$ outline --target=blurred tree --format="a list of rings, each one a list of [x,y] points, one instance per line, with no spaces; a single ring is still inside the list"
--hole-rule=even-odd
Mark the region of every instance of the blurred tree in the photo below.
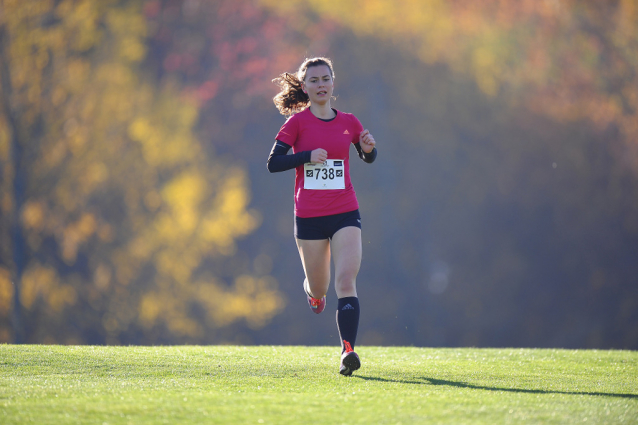
[[[472,75],[481,91],[490,96],[502,93],[515,104],[559,120],[572,121],[589,119],[599,131],[607,131],[608,137],[617,137],[626,142],[618,157],[638,169],[638,41],[638,7],[634,0],[619,0],[611,2],[587,1],[513,1],[491,0],[476,2],[465,0],[436,1],[405,0],[396,1],[378,0],[354,1],[294,0],[286,2],[259,0],[283,15],[301,16],[315,13],[354,31],[357,35],[387,40],[399,49],[417,57],[428,64],[444,63],[456,72]]]
[[[354,112],[385,147],[376,165],[352,170],[365,217],[366,258],[375,259],[360,272],[361,295],[375,316],[362,316],[362,343],[383,344],[600,347],[633,348],[638,347],[638,298],[635,287],[638,217],[635,142],[636,32],[636,10],[633,2],[480,2],[323,2],[310,1],[263,2],[283,16],[296,16],[301,21],[327,19],[346,28],[328,36],[335,40],[331,53],[337,65],[338,107]],[[320,337],[313,335],[313,341],[327,342],[328,330]]]
[[[248,123],[259,120],[254,111],[265,103],[269,109],[275,86],[270,80],[285,70],[294,71],[308,53],[325,53],[330,45],[328,35],[335,25],[326,20],[311,20],[297,16],[278,16],[267,11],[255,0],[219,0],[207,2],[195,0],[149,0],[144,5],[144,12],[148,22],[149,54],[144,58],[148,68],[153,69],[160,81],[178,81],[183,94],[195,99],[201,105],[197,130],[207,149],[220,155],[230,154],[233,158],[250,159],[258,158],[263,162],[263,150],[255,148],[255,143],[264,143],[264,149],[269,150],[268,143],[272,136],[268,135],[265,140],[254,140]]]
[[[7,265],[0,269],[0,306],[3,313],[0,319],[0,340],[9,340],[9,321],[14,331],[14,341],[21,344],[23,340],[22,313],[22,307],[20,301],[20,286],[12,284],[21,276],[24,269],[24,239],[20,226],[14,226],[19,220],[18,211],[24,202],[24,173],[15,172],[15,165],[21,162],[23,150],[16,136],[16,120],[8,100],[11,96],[12,92],[7,55],[4,47],[7,34],[4,26],[0,26],[0,97],[2,101],[0,111],[5,111],[0,118],[0,130],[10,130],[0,133],[0,155],[2,180],[1,187],[3,196],[0,205],[0,209],[3,213],[0,223],[0,255],[3,260],[0,265]]]
[[[511,94],[499,93],[490,97],[463,73],[451,73],[444,64],[426,65],[406,52],[375,39],[355,40],[346,37],[338,43],[343,49],[334,57],[339,73],[340,95],[379,139],[379,168],[353,166],[353,177],[365,215],[366,257],[375,260],[360,272],[361,296],[367,296],[376,317],[362,318],[362,340],[370,343],[501,346],[548,346],[632,348],[638,346],[638,298],[633,277],[638,271],[634,258],[638,243],[638,188],[634,171],[617,156],[627,140],[605,137],[588,118],[567,123],[530,110],[522,105],[512,106]]]
[[[283,299],[273,278],[267,275],[237,274],[230,280],[222,279],[206,264],[212,259],[233,255],[236,239],[251,233],[261,221],[256,211],[248,209],[249,195],[244,171],[230,163],[213,160],[192,132],[199,115],[198,100],[184,93],[175,79],[158,79],[142,67],[146,52],[147,25],[142,11],[143,1],[3,1],[0,16],[3,103],[0,121],[0,148],[3,176],[3,239],[9,226],[19,230],[10,248],[3,247],[0,274],[0,302],[7,308],[7,298],[18,294],[24,310],[25,341],[32,342],[146,343],[176,341],[214,341],[215,329],[243,319],[252,327],[259,328],[283,307]],[[6,253],[18,251],[20,237],[25,239],[23,270]],[[6,342],[8,334],[5,319],[1,336]],[[12,291],[11,280],[20,291]]]
[[[290,184],[289,175],[267,175],[265,160],[271,148],[274,135],[285,119],[275,110],[272,100],[276,87],[270,80],[284,71],[294,71],[306,55],[325,54],[330,46],[329,35],[336,25],[326,21],[311,21],[292,16],[279,16],[263,8],[254,0],[227,0],[205,1],[181,0],[149,0],[142,7],[148,23],[148,53],[144,61],[145,68],[151,69],[158,80],[175,82],[183,96],[196,100],[199,106],[199,118],[194,128],[206,151],[220,160],[240,163],[246,170],[255,206],[259,205],[265,223],[240,242],[232,258],[227,261],[212,261],[210,265],[221,276],[232,280],[238,275],[278,274],[279,290],[295,298],[299,297],[300,267],[294,241],[288,227],[282,237],[279,224],[285,218],[289,228],[291,217],[285,213],[292,210],[291,193],[272,190],[280,184]],[[287,335],[281,332],[281,323],[299,322],[296,312],[299,304],[287,307],[268,327],[257,330],[248,328],[241,322],[225,327],[219,338],[238,343],[269,343]],[[287,200],[290,208],[283,213],[280,208]],[[284,271],[293,271],[290,277]]]
[[[635,290],[638,208],[634,161],[636,110],[636,2],[434,1],[365,2],[240,0],[35,1],[0,0],[1,47],[0,158],[1,187],[0,340],[9,340],[11,301],[21,297],[28,341],[153,343],[204,342],[338,344],[332,321],[317,322],[307,311],[300,286],[303,276],[292,236],[291,174],[267,175],[264,162],[282,120],[270,101],[276,87],[269,81],[283,71],[294,71],[305,56],[329,55],[336,61],[337,108],[355,113],[379,141],[381,155],[373,167],[353,161],[353,179],[364,214],[364,263],[359,278],[363,303],[360,344],[386,344],[638,348],[638,297]],[[10,245],[12,222],[25,240],[22,293],[15,292],[11,284],[17,250]],[[284,293],[296,301],[282,311]],[[248,208],[250,184],[252,201],[259,214]]]

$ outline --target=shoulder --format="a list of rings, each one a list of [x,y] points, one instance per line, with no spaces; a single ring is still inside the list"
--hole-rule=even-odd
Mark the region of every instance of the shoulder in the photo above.
[[[358,121],[358,120],[354,114],[338,110],[335,109],[336,112],[337,110],[337,114],[341,116],[344,119],[350,120],[354,120]]]
[[[306,120],[309,118],[309,114],[311,114],[310,110],[311,109],[307,108],[299,112],[295,113],[288,118],[288,121],[294,120],[296,122],[301,122]]]
[[[305,110],[295,113],[287,118],[283,126],[288,128],[297,127],[308,121],[307,111],[310,109],[303,109]]]
[[[304,111],[293,114],[287,117],[286,120],[282,126],[282,128],[294,128],[298,127],[300,122],[304,121],[304,117],[302,116],[303,112]]]
[[[342,119],[343,119],[347,121],[353,125],[360,127],[362,126],[360,122],[356,116],[354,114],[346,112],[338,111],[338,114],[341,115]]]

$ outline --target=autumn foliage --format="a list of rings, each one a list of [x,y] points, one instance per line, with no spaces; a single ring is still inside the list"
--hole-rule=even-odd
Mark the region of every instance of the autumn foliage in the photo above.
[[[306,56],[327,55],[336,61],[336,107],[356,114],[379,142],[379,160],[372,167],[353,162],[353,179],[361,205],[364,227],[364,260],[359,278],[363,309],[360,336],[362,344],[571,346],[638,348],[638,301],[633,284],[638,271],[634,257],[638,244],[638,7],[635,1],[379,0],[274,0],[0,0],[0,341],[14,341],[21,328],[25,342],[118,343],[234,342],[332,344],[331,334],[303,315],[302,272],[292,238],[291,179],[265,174],[265,159],[282,120],[271,102],[276,89],[271,80],[284,71],[294,71]]]
[[[628,141],[634,154],[638,137],[638,84],[636,75],[638,39],[638,7],[633,0],[622,0],[611,4],[594,1],[519,1],[491,0],[476,2],[461,0],[439,1],[400,0],[392,2],[383,0],[337,1],[294,0],[285,2],[262,0],[261,2],[285,15],[297,14],[309,9],[350,29],[357,35],[389,40],[393,45],[428,64],[443,63],[455,71],[467,73],[487,96],[505,94],[525,103],[532,111],[549,114],[552,118],[570,121],[590,119],[601,131],[613,126]]]
[[[206,264],[207,258],[233,255],[236,239],[247,235],[260,223],[259,214],[248,207],[250,197],[245,173],[240,167],[214,160],[194,133],[201,101],[213,95],[211,82],[196,91],[199,97],[185,95],[185,87],[174,79],[158,77],[142,65],[148,53],[149,26],[141,2],[46,1],[4,2],[2,16],[3,108],[0,123],[3,170],[3,217],[11,217],[11,211],[17,211],[17,222],[3,221],[3,264],[0,275],[2,312],[11,311],[12,289],[10,267],[16,260],[19,274],[12,276],[19,284],[27,341],[86,342],[132,341],[135,334],[135,341],[160,341],[175,338],[203,338],[207,331],[244,318],[252,327],[260,327],[283,307],[274,278],[240,273],[231,281],[220,280]],[[9,238],[12,225],[22,228],[18,238]],[[21,259],[13,260],[10,253],[20,249],[25,240]],[[23,186],[10,185],[23,175]],[[2,338],[9,339],[6,321]],[[171,58],[164,61],[170,69]]]

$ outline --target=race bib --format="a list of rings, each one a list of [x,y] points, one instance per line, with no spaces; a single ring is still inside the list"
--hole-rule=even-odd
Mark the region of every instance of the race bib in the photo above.
[[[304,189],[317,190],[345,189],[345,174],[345,160],[333,160],[329,159],[323,163],[306,163],[304,166],[304,171],[305,175],[304,180]]]

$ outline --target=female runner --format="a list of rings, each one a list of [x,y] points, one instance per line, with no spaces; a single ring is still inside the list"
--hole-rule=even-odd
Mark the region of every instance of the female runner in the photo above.
[[[375,140],[354,115],[338,111],[330,106],[334,85],[334,73],[332,63],[328,58],[314,58],[305,60],[296,74],[284,73],[274,80],[282,89],[273,99],[276,106],[283,115],[290,116],[279,131],[268,160],[268,171],[279,172],[295,168],[295,236],[301,260],[305,273],[304,288],[311,311],[318,314],[324,310],[330,279],[330,259],[332,254],[335,270],[335,288],[338,299],[336,319],[342,347],[340,374],[348,376],[360,367],[360,359],[354,351],[360,313],[356,287],[356,279],[362,259],[361,222],[356,195],[350,180],[349,159],[350,144],[354,144],[360,158],[370,164],[376,159]],[[293,155],[286,155],[292,147]]]

